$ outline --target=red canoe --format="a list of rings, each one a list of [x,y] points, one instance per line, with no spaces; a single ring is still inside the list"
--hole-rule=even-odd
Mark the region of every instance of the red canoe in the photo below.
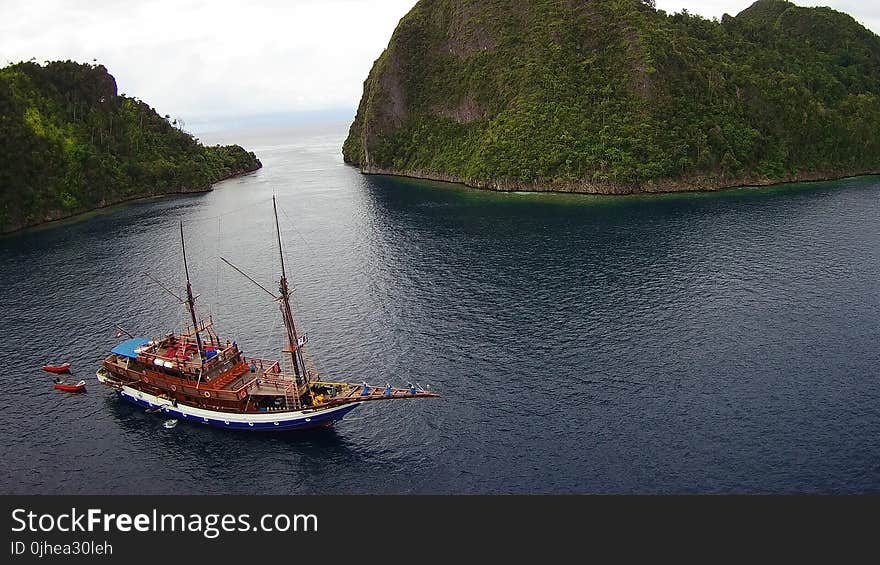
[[[63,382],[57,382],[54,384],[54,388],[60,390],[71,392],[77,392],[85,390],[85,384],[86,384],[84,380],[80,380],[77,384],[70,384]]]
[[[65,363],[61,365],[45,365],[41,367],[45,371],[55,373],[65,373],[70,371],[71,365],[70,363]]]

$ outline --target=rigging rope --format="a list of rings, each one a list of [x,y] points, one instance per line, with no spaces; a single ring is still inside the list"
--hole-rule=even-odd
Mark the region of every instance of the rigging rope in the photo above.
[[[212,319],[215,312],[215,308],[219,318],[219,307],[221,303],[220,296],[220,273],[221,267],[219,261],[216,261],[216,270],[214,304],[211,309]],[[222,256],[222,233],[221,229],[222,223],[222,215],[218,215],[218,222],[217,251],[217,257]]]
[[[296,227],[292,219],[282,207],[278,204],[278,208],[287,220],[290,228],[292,229],[304,244],[313,257],[318,257],[320,256]],[[315,378],[319,377],[319,373],[310,352],[310,347],[305,344],[300,348],[307,366],[306,368]],[[336,280],[329,272],[322,263],[317,263],[318,268],[325,274],[327,283]]]
[[[278,203],[277,207],[288,221],[290,227],[302,241],[313,257],[321,257],[319,255],[304,236],[297,228],[291,217],[288,215],[282,206]],[[387,319],[392,316],[388,311],[388,306],[386,302],[378,301],[372,292],[368,292],[367,297],[372,303],[374,307],[381,309]],[[317,263],[317,267],[324,273],[327,282],[334,281],[338,279],[332,276],[322,263]],[[311,368],[317,373],[308,348],[304,346],[303,352]],[[361,271],[368,283],[371,279],[370,274],[362,265]]]
[[[272,328],[268,334],[264,346],[261,350],[261,355],[265,355],[265,352],[269,350],[270,343],[277,327],[278,320],[280,312],[276,312],[276,315],[273,316],[273,324]]]

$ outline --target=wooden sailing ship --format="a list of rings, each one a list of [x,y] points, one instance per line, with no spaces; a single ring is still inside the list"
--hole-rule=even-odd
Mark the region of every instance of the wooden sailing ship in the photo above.
[[[307,337],[299,332],[292,311],[276,205],[273,196],[273,205],[281,270],[278,294],[272,293],[227,261],[223,260],[278,301],[286,331],[286,342],[280,361],[245,356],[235,341],[224,340],[215,333],[212,319],[198,319],[188,268],[182,222],[180,226],[181,245],[186,277],[186,299],[178,299],[188,310],[193,325],[181,333],[169,333],[161,338],[151,339],[131,336],[113,348],[97,373],[100,382],[116,390],[121,398],[145,407],[150,411],[161,411],[177,418],[223,428],[246,430],[283,430],[304,429],[333,425],[363,402],[435,397],[439,396],[412,383],[406,388],[322,380],[304,358]]]

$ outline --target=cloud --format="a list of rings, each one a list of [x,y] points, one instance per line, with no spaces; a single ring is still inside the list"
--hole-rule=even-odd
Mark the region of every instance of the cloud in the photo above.
[[[380,55],[400,18],[415,4],[414,0],[388,0],[381,2],[350,0],[240,2],[236,0],[158,0],[136,4],[103,1],[78,4],[59,1],[12,2],[0,0],[0,55],[2,61],[70,59],[104,64],[116,78],[120,91],[140,98],[164,113],[184,117],[188,122],[233,115],[304,111],[357,106],[363,82],[374,60]]]
[[[34,58],[38,61],[64,59],[102,63],[115,75],[120,91],[137,97],[153,106],[161,113],[183,118],[188,123],[205,122],[216,118],[274,113],[290,113],[357,107],[363,83],[375,59],[381,54],[400,18],[415,4],[415,0],[255,0],[247,3],[236,0],[155,0],[136,3],[102,0],[78,3],[61,0],[0,0],[0,64]],[[658,7],[671,12],[684,8],[707,17],[739,13],[749,2],[716,0],[688,2],[658,0]],[[849,13],[876,31],[880,29],[880,3],[851,0],[820,2]]]

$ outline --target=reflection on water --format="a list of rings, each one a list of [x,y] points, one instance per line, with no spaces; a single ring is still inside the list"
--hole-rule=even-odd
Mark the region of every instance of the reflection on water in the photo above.
[[[704,194],[621,197],[494,193],[429,182],[362,175],[342,164],[339,150],[345,127],[306,131],[249,132],[234,141],[255,149],[265,167],[256,173],[222,183],[213,193],[129,204],[73,221],[0,239],[0,305],[5,317],[0,421],[14,438],[0,462],[4,492],[429,493],[704,492],[878,492],[879,480],[877,348],[880,182],[875,178]],[[270,288],[278,276],[271,219],[271,194],[277,193],[298,318],[307,330],[317,366],[329,378],[429,385],[444,396],[434,401],[365,404],[334,429],[295,434],[240,435],[185,423],[166,431],[163,418],[117,400],[90,377],[114,342],[114,322],[143,335],[158,335],[185,322],[185,313],[144,275],[145,271],[173,286],[183,281],[175,223],[182,218],[199,307],[251,355],[274,356],[283,339],[276,304],[217,259],[227,257]],[[76,377],[88,379],[87,394],[61,395],[39,369],[45,361],[72,361]]]

